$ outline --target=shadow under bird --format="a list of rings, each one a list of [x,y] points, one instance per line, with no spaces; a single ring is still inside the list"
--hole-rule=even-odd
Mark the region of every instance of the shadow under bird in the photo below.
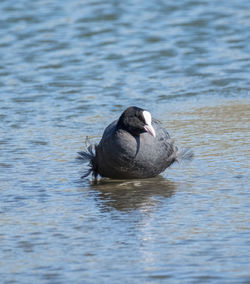
[[[158,175],[175,162],[185,159],[192,159],[194,153],[189,149],[185,149],[180,152],[178,150],[166,129],[162,127],[160,122],[152,117],[149,111],[133,106],[126,109],[121,115],[119,119],[112,122],[105,130],[101,140],[98,145],[91,145],[84,151],[78,152],[79,158],[85,162],[89,162],[89,167],[83,176],[83,178],[92,173],[95,178],[99,175],[103,177],[118,179],[129,179],[150,178]]]

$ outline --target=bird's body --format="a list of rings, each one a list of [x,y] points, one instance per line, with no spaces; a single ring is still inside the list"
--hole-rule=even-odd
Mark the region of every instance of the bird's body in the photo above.
[[[154,177],[166,169],[170,164],[174,162],[177,149],[173,144],[173,142],[165,129],[161,127],[159,123],[153,121],[152,125],[155,129],[157,140],[147,132],[142,133],[138,136],[134,136],[122,129],[116,130],[117,121],[115,121],[107,127],[99,144],[96,149],[96,161],[98,165],[98,173],[102,176],[114,178],[143,178]]]
[[[90,170],[84,175],[87,176],[91,171],[95,177],[99,176],[119,179],[148,178],[154,177],[162,172],[173,163],[178,160],[178,148],[174,145],[174,141],[170,137],[168,133],[156,119],[151,120],[151,116],[149,112],[143,110],[135,107],[131,107],[125,111],[118,120],[111,123],[105,130],[99,144],[95,146],[95,154],[90,146],[89,152],[79,152],[81,158],[90,161]],[[138,121],[133,121],[132,116],[135,109],[136,114],[139,118],[141,126],[137,127]],[[130,111],[129,117],[125,114]],[[130,126],[136,124],[136,128]]]

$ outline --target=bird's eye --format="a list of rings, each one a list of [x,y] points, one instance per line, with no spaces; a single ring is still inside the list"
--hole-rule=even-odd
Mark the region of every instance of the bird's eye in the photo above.
[[[141,120],[144,124],[145,123],[145,119],[143,115],[141,113],[139,116],[140,122]]]

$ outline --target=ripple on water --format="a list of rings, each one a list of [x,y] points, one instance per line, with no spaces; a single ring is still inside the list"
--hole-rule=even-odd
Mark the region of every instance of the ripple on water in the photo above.
[[[249,153],[249,69],[249,6],[247,1],[156,1],[51,1],[0,1],[0,51],[2,55],[0,65],[0,219],[1,231],[0,272],[2,282],[32,283],[47,282],[59,283],[78,282],[80,278],[89,283],[118,283],[122,280],[131,283],[158,282],[203,282],[240,283],[249,281]],[[83,168],[76,160],[76,152],[85,147],[86,135],[94,143],[99,141],[104,128],[129,105],[136,105],[149,109],[168,129],[180,148],[191,147],[195,153],[195,159],[189,164],[176,164],[157,178],[139,181],[112,181],[103,178],[96,184],[89,179],[80,181]]]

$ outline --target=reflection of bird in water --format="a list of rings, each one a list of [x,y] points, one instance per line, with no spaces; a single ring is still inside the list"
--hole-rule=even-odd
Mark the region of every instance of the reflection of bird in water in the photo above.
[[[176,186],[172,181],[167,180],[160,176],[151,179],[137,180],[112,180],[102,179],[97,183],[92,183],[91,188],[99,192],[98,201],[104,210],[109,210],[113,208],[118,209],[116,210],[126,211],[138,209],[150,209],[158,203],[157,198],[169,198],[174,194]]]
[[[105,130],[99,144],[92,147],[90,145],[86,151],[79,152],[79,158],[89,162],[89,168],[83,176],[85,177],[92,173],[96,179],[98,175],[105,177],[118,179],[149,178],[154,177],[158,175],[175,162],[185,159],[191,159],[193,155],[192,151],[187,149],[180,152],[169,135],[166,129],[162,127],[158,120],[152,119],[151,114],[147,111],[137,107],[128,107],[122,114],[118,120],[110,124]]]

